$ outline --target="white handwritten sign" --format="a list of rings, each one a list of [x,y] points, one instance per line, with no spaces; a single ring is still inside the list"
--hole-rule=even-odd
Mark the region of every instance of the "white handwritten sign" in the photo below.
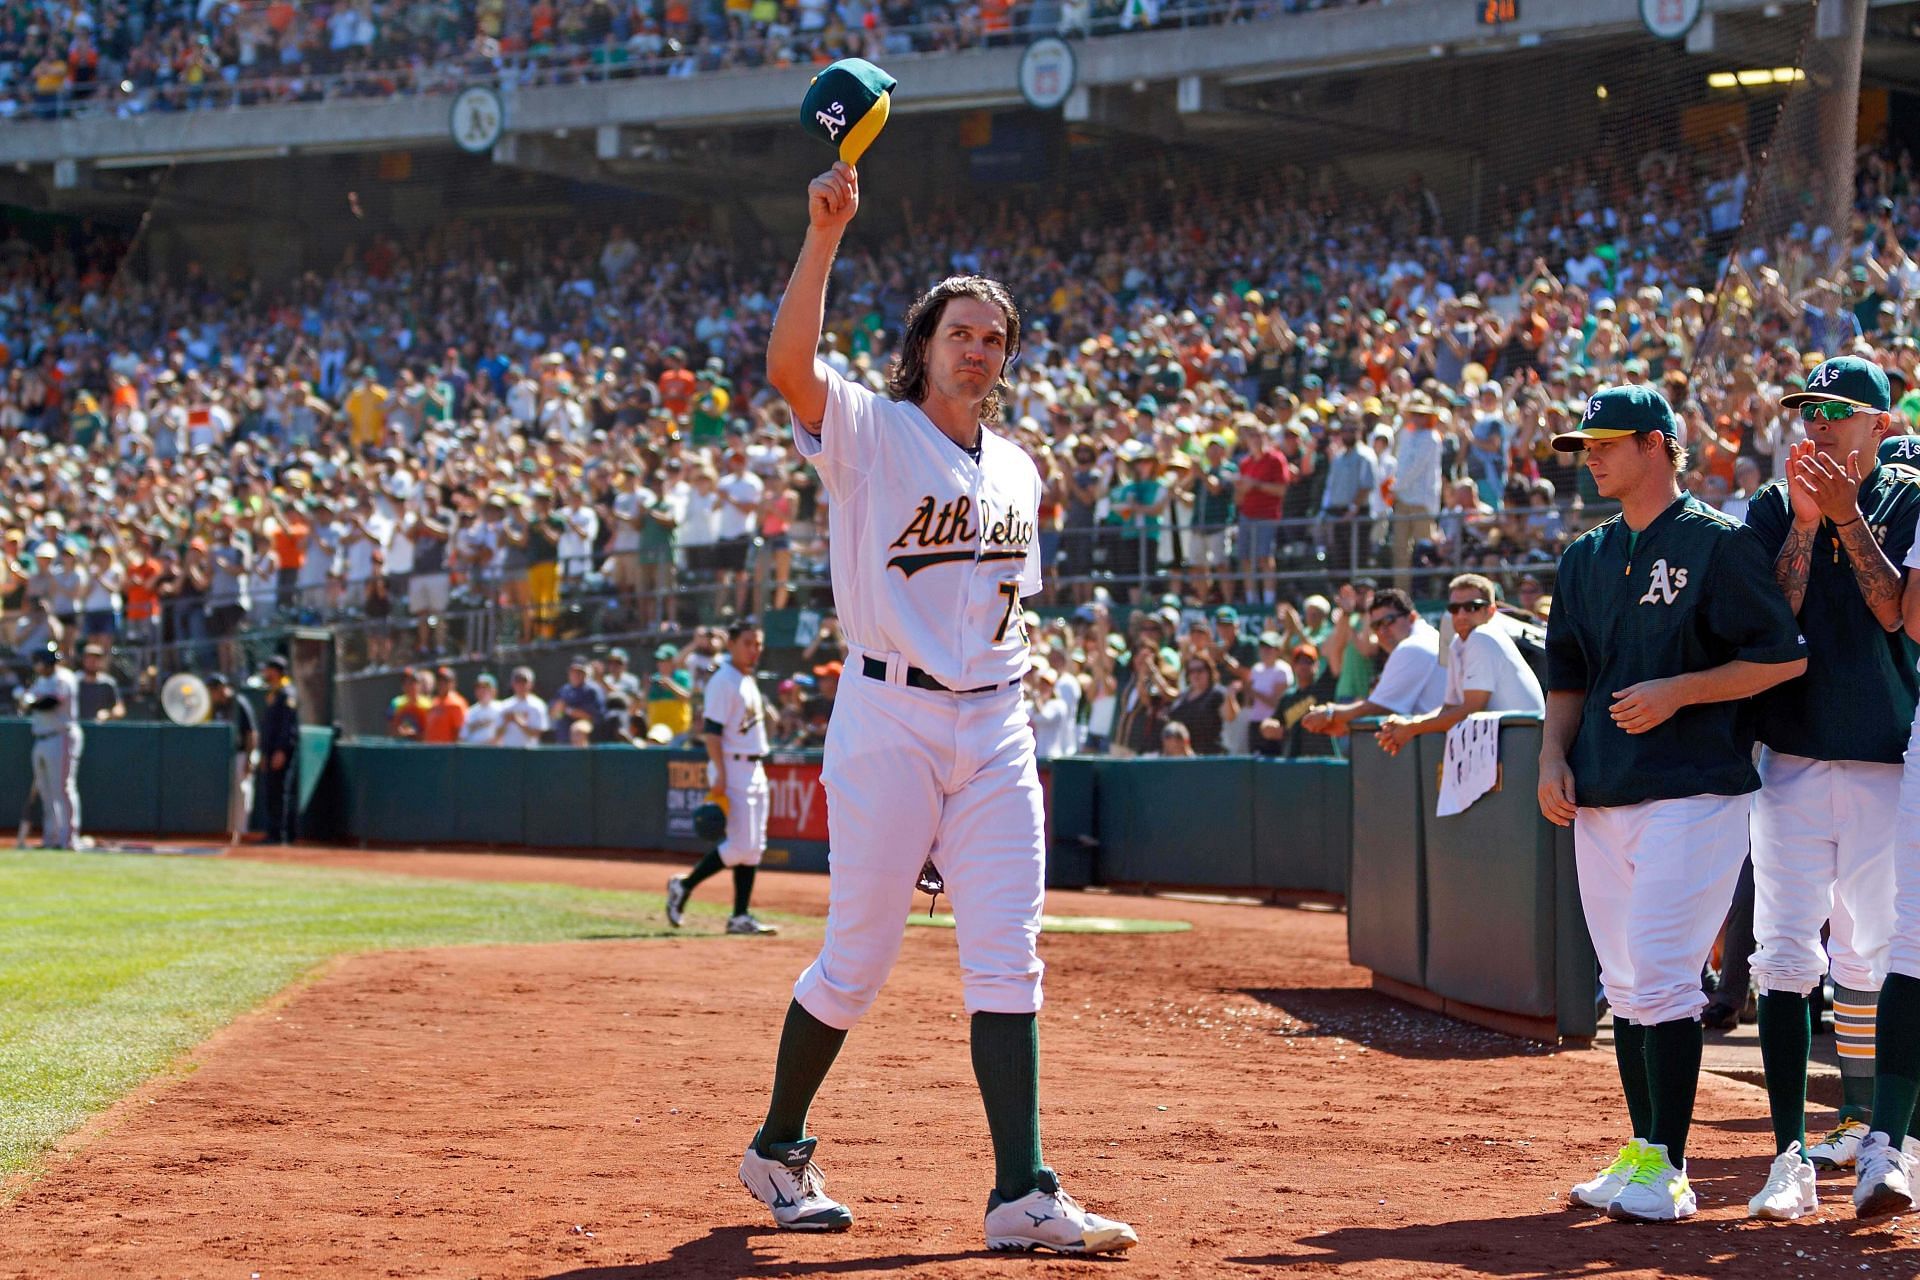
[[[1443,817],[1462,813],[1497,784],[1499,775],[1499,713],[1482,712],[1469,716],[1448,730],[1436,814]]]

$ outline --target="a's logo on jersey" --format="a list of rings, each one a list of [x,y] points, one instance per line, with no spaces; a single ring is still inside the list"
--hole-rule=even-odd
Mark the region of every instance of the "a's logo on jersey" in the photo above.
[[[1675,602],[1678,592],[1687,585],[1688,571],[1685,567],[1670,570],[1666,559],[1657,559],[1652,568],[1648,590],[1637,602],[1643,604],[1659,603],[1669,605]]]
[[[1024,559],[1035,536],[1035,523],[1010,508],[996,517],[990,504],[984,504],[977,514],[971,497],[962,494],[943,504],[931,496],[922,497],[902,533],[890,545],[889,550],[908,552],[892,556],[887,563],[909,577],[928,567],[946,563]]]

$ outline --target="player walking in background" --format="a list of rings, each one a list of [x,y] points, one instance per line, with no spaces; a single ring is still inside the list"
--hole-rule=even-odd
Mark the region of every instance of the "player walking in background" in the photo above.
[[[1816,1208],[1815,1168],[1850,1168],[1870,1126],[1874,1055],[1874,1012],[1886,968],[1894,911],[1893,853],[1903,751],[1920,690],[1913,647],[1902,632],[1899,564],[1912,546],[1920,503],[1920,471],[1877,462],[1876,443],[1891,426],[1889,385],[1881,369],[1864,359],[1846,355],[1822,362],[1802,390],[1782,397],[1782,406],[1799,409],[1808,436],[1786,456],[1786,476],[1758,492],[1746,518],[1772,560],[1773,576],[1807,640],[1808,673],[1765,691],[1755,699],[1762,788],[1753,802],[1752,849],[1755,894],[1753,976],[1758,985],[1758,1028],[1777,1151],[1769,1179],[1748,1205],[1752,1217],[1792,1220]],[[1806,1077],[1812,1025],[1811,996],[1830,967],[1820,931],[1830,917],[1835,1019],[1843,1097],[1837,1126],[1810,1149],[1805,1138]]]
[[[232,725],[234,747],[229,794],[228,847],[234,848],[240,845],[250,822],[254,793],[254,776],[258,761],[259,734],[253,710],[244,698],[236,697],[227,678],[219,673],[212,673],[205,681],[211,706],[211,720],[226,720]]]
[[[1753,736],[1741,701],[1806,670],[1805,647],[1755,536],[1678,489],[1684,458],[1673,413],[1654,387],[1639,385],[1603,389],[1591,399],[1581,428],[1553,437],[1556,450],[1588,450],[1587,463],[1600,496],[1621,502],[1622,512],[1575,540],[1562,558],[1548,632],[1548,693],[1538,792],[1544,816],[1574,830],[1579,889],[1613,1015],[1616,1054],[1632,1126],[1631,1138],[1608,1169],[1571,1189],[1574,1199],[1624,1220],[1676,1220],[1696,1211],[1684,1160],[1703,1048],[1701,973],[1747,853],[1750,795],[1760,784],[1751,761]]]
[[[77,718],[78,682],[72,671],[61,663],[58,648],[50,644],[34,651],[33,660],[36,675],[26,694],[32,738],[31,759],[33,777],[43,804],[42,846],[51,849],[78,849],[80,814],[77,774],[83,743]]]
[[[729,934],[764,935],[779,931],[755,919],[748,911],[756,870],[765,851],[771,792],[763,765],[770,748],[766,708],[754,674],[764,646],[764,634],[757,624],[738,620],[727,629],[728,655],[707,683],[702,733],[709,759],[710,790],[705,803],[719,807],[725,818],[724,836],[686,876],[668,880],[665,910],[671,925],[680,926],[691,890],[724,867],[732,867],[734,886],[733,911],[726,928]]]
[[[1138,1242],[1132,1227],[1089,1213],[1063,1191],[1040,1152],[1037,1025],[1042,969],[1036,946],[1044,894],[1044,828],[1034,740],[1019,690],[1030,656],[1020,600],[1041,590],[1037,531],[1042,482],[1033,463],[1016,445],[982,425],[999,417],[998,391],[1020,344],[1019,314],[1003,285],[980,277],[947,278],[911,306],[883,399],[817,361],[831,260],[859,202],[857,172],[842,161],[809,184],[809,229],[768,343],[768,379],[793,409],[795,442],[830,494],[832,581],[849,657],[827,737],[824,770],[832,851],[830,901],[823,949],[797,982],[782,1034],[768,1116],[743,1157],[739,1177],[784,1227],[835,1231],[851,1225],[849,1210],[827,1197],[805,1128],[809,1107],[849,1030],[869,1008],[896,960],[921,865],[934,857],[953,902],[975,1071],[992,1136],[995,1175],[984,1227],[989,1247],[1107,1253]]]
[[[296,791],[299,745],[299,718],[295,692],[288,678],[287,660],[276,655],[266,660],[261,671],[266,690],[260,745],[262,759],[261,782],[264,792],[266,841],[273,844],[292,844],[296,834],[298,803]]]

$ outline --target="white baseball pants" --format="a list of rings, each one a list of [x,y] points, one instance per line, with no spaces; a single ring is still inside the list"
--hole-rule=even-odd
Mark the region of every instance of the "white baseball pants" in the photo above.
[[[1920,980],[1920,717],[1918,717],[1905,755],[1897,815],[1894,857],[1895,919],[1888,956],[1888,970]]]
[[[823,782],[829,804],[830,901],[822,952],[796,982],[794,996],[810,1014],[832,1027],[848,1030],[871,1006],[897,958],[919,871],[931,854],[951,897],[968,1012],[1029,1013],[1040,1009],[1042,964],[1036,949],[1044,896],[1044,818],[1033,736],[1016,686],[976,695],[938,692],[869,679],[852,667],[840,686],[826,742]]]
[[[1585,917],[1601,968],[1602,983],[1615,1017],[1646,1025],[1697,1018],[1708,1001],[1701,988],[1701,971],[1725,917],[1748,848],[1750,796],[1701,795],[1613,807],[1580,807],[1575,820],[1576,867]]]
[[[1763,788],[1755,797],[1752,823],[1755,896],[1753,978],[1759,990],[1810,994],[1829,968],[1829,954],[1821,945],[1821,927],[1831,919],[1831,965],[1836,983],[1860,991],[1878,991],[1884,980],[1894,912],[1894,815],[1899,805],[1902,771],[1899,765],[1852,761],[1822,761],[1763,750],[1758,764]]]
[[[725,866],[759,866],[765,851],[770,810],[770,785],[762,763],[730,758],[728,762],[726,794],[729,814],[726,837],[718,847],[718,853]],[[710,782],[713,767],[709,764]]]
[[[42,845],[49,848],[72,848],[79,835],[80,803],[77,786],[77,775],[83,743],[82,731],[78,725],[61,730],[35,734],[31,750],[33,776],[38,785],[42,808]]]

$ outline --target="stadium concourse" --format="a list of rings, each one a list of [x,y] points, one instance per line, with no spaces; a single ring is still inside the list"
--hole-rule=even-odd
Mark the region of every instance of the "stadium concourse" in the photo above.
[[[1750,157],[1731,147],[1572,163],[1494,196],[1485,232],[1449,228],[1417,174],[1377,199],[1288,170],[1171,165],[984,212],[916,206],[904,233],[851,244],[832,301],[827,358],[851,377],[879,381],[904,304],[924,281],[959,270],[1004,276],[1027,308],[1007,430],[1033,455],[1049,483],[1041,543],[1061,584],[1046,602],[1238,609],[1242,642],[1273,628],[1291,649],[1332,639],[1334,587],[1365,573],[1435,590],[1452,570],[1483,569],[1534,609],[1560,546],[1590,521],[1580,471],[1545,443],[1606,382],[1653,381],[1680,409],[1697,494],[1735,512],[1801,432],[1774,404],[1822,352],[1862,347],[1911,383],[1919,283],[1920,197],[1906,151],[1870,155],[1860,165],[1847,227],[1793,225],[1736,255],[1724,288],[1715,288]],[[367,640],[355,663],[433,659],[458,643],[434,622],[451,607],[517,610],[525,634],[548,636],[559,599],[594,592],[627,627],[666,630],[784,605],[824,606],[824,511],[811,474],[790,447],[784,406],[761,382],[762,348],[785,264],[778,249],[734,250],[669,227],[451,223],[409,242],[371,231],[338,262],[278,287],[196,273],[145,280],[121,270],[129,245],[101,226],[14,228],[0,248],[0,429],[8,440],[9,482],[0,515],[0,600],[9,644],[116,645],[119,677],[140,691],[171,669],[247,666],[246,637],[288,621],[350,621]],[[1126,638],[1102,650],[1093,611],[1050,632],[1047,662],[1096,703],[1126,664]],[[1408,436],[1431,420],[1442,445],[1401,472]],[[1236,492],[1233,469],[1250,464],[1285,492]]]
[[[300,1276],[439,1275],[629,1280],[823,1274],[947,1277],[1094,1273],[1099,1263],[1007,1257],[979,1249],[977,1144],[950,1140],[985,1133],[964,1063],[966,1032],[951,930],[910,927],[898,969],[814,1111],[830,1149],[830,1189],[852,1205],[858,1225],[840,1237],[777,1233],[732,1179],[752,1123],[789,974],[817,945],[825,878],[766,871],[757,900],[788,927],[746,946],[719,936],[394,952],[347,959],[225,1030],[64,1144],[0,1211],[0,1276],[22,1280],[139,1274]],[[1687,1230],[1637,1232],[1564,1208],[1564,1175],[1610,1138],[1616,1069],[1605,1051],[1550,1051],[1380,999],[1346,961],[1342,915],[1329,911],[1057,891],[1049,897],[1046,1109],[1048,1152],[1091,1201],[1125,1204],[1143,1239],[1121,1268],[1142,1276],[1253,1276],[1289,1270],[1358,1277],[1911,1276],[1920,1265],[1920,1242],[1910,1221],[1861,1229],[1842,1199],[1790,1231],[1739,1217],[1766,1164],[1762,1091],[1709,1075],[1703,1082],[1691,1164],[1704,1219]],[[306,849],[261,854],[313,868],[657,890],[667,862]],[[1191,924],[1187,933],[1072,932],[1087,916]],[[688,934],[717,934],[719,915],[692,918]]]

